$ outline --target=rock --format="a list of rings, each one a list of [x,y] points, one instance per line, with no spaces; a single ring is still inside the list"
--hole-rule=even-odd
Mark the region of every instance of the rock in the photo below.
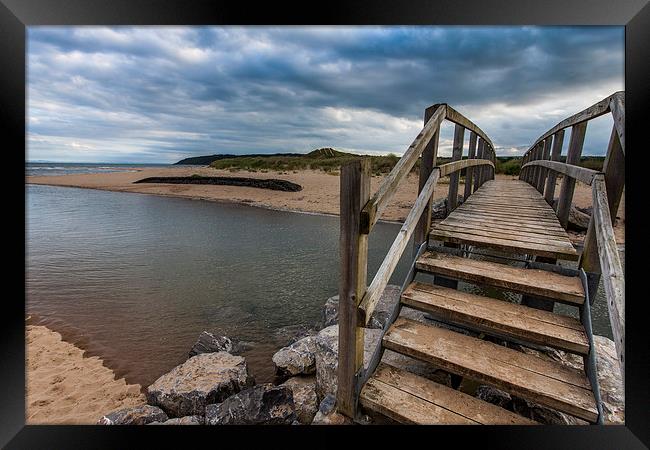
[[[513,396],[512,399],[512,411],[520,415],[531,419],[542,424],[549,425],[588,425],[589,423],[581,419],[541,405],[536,403]]]
[[[203,353],[192,357],[159,378],[147,388],[147,397],[148,403],[161,407],[170,417],[180,417],[194,415],[204,415],[206,405],[220,402],[243,389],[254,384],[254,379],[249,374],[245,359],[240,356],[235,356],[225,352]]]
[[[387,285],[374,310],[367,327],[370,328],[380,329],[384,326],[398,301],[400,296],[401,287],[394,285]],[[339,295],[328,298],[324,305],[321,325],[325,328],[338,323],[338,309]]]
[[[312,422],[312,425],[352,425],[353,421],[347,417],[337,412],[336,411],[336,399],[334,394],[328,394],[321,403],[318,410]]]
[[[313,335],[317,333],[317,329],[301,324],[296,325],[292,325],[279,328],[274,332],[274,339],[280,346],[285,347],[305,337]]]
[[[276,372],[281,376],[293,376],[301,374],[309,375],[315,373],[315,357],[316,345],[314,336],[308,336],[295,342],[287,347],[281,349],[273,355],[272,359],[276,367]]]
[[[204,425],[204,418],[201,416],[194,416],[188,416],[177,418],[170,419],[164,422],[153,422],[148,425]]]
[[[189,357],[191,357],[201,353],[224,352],[232,353],[233,348],[233,343],[227,336],[216,336],[213,334],[206,331],[203,331],[189,353]]]
[[[298,423],[307,425],[311,423],[319,408],[318,398],[316,392],[316,383],[315,376],[307,377],[293,377],[289,379],[281,385],[289,387],[292,391],[295,410]]]
[[[476,390],[475,396],[479,399],[484,401],[501,407],[508,410],[512,411],[512,397],[508,393],[494,387],[485,385],[480,385]]]
[[[432,219],[444,219],[447,214],[447,197],[432,201],[431,211],[431,215]]]
[[[383,353],[381,361],[388,364],[405,370],[451,388],[452,385],[451,380],[451,374],[430,364],[387,349]]]
[[[337,386],[338,352],[338,325],[333,325],[320,331],[316,337],[316,386],[319,399],[323,399],[328,394],[336,394]],[[364,331],[364,367],[367,367],[381,335],[381,330],[365,328]]]
[[[296,419],[292,390],[286,386],[273,386],[270,382],[246,389],[228,398],[219,404],[211,404],[206,407],[206,425],[257,425],[268,424],[272,425],[283,424],[292,424]]]
[[[154,422],[163,422],[168,420],[167,414],[161,409],[155,406],[147,405],[143,405],[137,407],[118,410],[110,413],[100,418],[98,422],[99,425],[145,425]]]
[[[623,384],[614,341],[606,337],[594,335],[594,343],[596,354],[597,373],[601,399],[603,404],[604,422],[608,424],[625,424],[625,402]],[[523,352],[537,356],[541,358],[560,362],[565,365],[583,371],[582,357],[559,350],[548,348],[541,350],[536,350],[513,344],[510,346]],[[571,417],[571,421],[580,420]]]
[[[576,231],[586,231],[588,228],[590,219],[590,215],[586,214],[578,209],[572,205],[569,213],[569,217],[568,228],[572,229]]]

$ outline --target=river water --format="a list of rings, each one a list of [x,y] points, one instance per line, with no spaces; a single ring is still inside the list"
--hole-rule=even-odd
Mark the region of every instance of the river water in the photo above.
[[[146,386],[184,360],[201,331],[206,330],[246,342],[249,348],[243,353],[257,382],[272,381],[273,375],[272,354],[287,343],[283,328],[298,325],[312,327],[321,319],[322,307],[327,298],[337,293],[339,275],[338,242],[339,218],[268,210],[248,206],[138,194],[50,186],[28,185],[26,199],[27,250],[26,257],[27,312],[32,322],[45,324],[88,351],[88,355],[100,355],[110,368],[129,382]],[[377,269],[401,226],[379,222],[369,237],[369,281]],[[611,336],[606,304],[601,293],[593,311],[595,333]],[[390,282],[401,285],[407,269],[410,246]]]

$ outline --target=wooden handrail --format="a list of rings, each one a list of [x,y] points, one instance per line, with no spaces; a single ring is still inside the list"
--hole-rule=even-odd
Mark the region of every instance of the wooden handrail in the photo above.
[[[621,370],[622,378],[624,384],[625,318],[625,279],[616,243],[612,222],[604,175],[599,174],[594,177],[592,187],[594,224],[599,257],[611,326]]]
[[[393,243],[381,265],[361,301],[358,310],[358,318],[357,325],[364,328],[368,323],[376,305],[402,255],[422,213],[426,207],[433,192],[435,185],[440,177],[440,169],[436,167],[433,170],[410,212],[404,222]]]
[[[612,111],[612,105],[617,111],[621,130],[623,130],[624,117],[624,91],[618,91],[611,95],[591,106],[569,117],[560,122],[537,139],[523,155],[527,155],[540,142],[559,131],[567,128],[598,117]],[[623,131],[618,134],[623,135]],[[620,142],[624,143],[623,138]],[[615,123],[618,121],[615,118]]]
[[[422,130],[414,140],[402,157],[391,171],[375,194],[370,199],[361,212],[361,233],[368,234],[379,218],[397,189],[397,187],[401,181],[410,171],[417,161],[420,155],[429,141],[439,128],[440,124],[445,117],[446,107],[444,104],[438,106],[436,110]]]
[[[568,176],[584,183],[588,185],[592,185],[592,181],[596,175],[601,174],[601,172],[578,166],[557,161],[539,160],[534,160],[523,165],[521,169],[534,166],[543,167]]]
[[[494,164],[491,160],[483,159],[467,159],[463,160],[455,161],[436,167],[440,170],[440,177],[443,177],[459,171],[465,168],[475,166],[490,166],[494,169]]]
[[[490,148],[493,148],[493,145],[489,137],[475,124],[470,120],[464,116],[447,104],[443,104],[446,106],[446,119],[452,122],[462,126],[466,129],[471,131],[475,133],[480,137],[488,144]]]

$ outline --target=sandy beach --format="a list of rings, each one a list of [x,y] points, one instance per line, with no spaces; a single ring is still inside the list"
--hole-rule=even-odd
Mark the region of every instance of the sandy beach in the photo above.
[[[78,174],[72,175],[27,177],[26,183],[98,189],[122,192],[131,192],[246,204],[266,208],[334,215],[338,215],[339,203],[339,177],[337,171],[330,174],[321,171],[303,170],[295,172],[260,172],[216,170],[209,167],[172,166],[172,167],[137,169],[137,171],[94,174]],[[148,177],[167,176],[190,176],[194,174],[205,176],[235,176],[257,178],[277,178],[299,184],[304,188],[298,192],[283,192],[249,187],[202,185],[144,184],[134,184],[135,181]],[[401,222],[406,218],[417,196],[418,176],[411,173],[400,186],[383,215],[381,220]],[[577,182],[573,202],[578,207],[585,208],[591,206],[592,196],[590,187]],[[625,200],[624,194],[617,214],[620,218],[616,224],[615,231],[618,244],[624,244]],[[446,197],[448,192],[448,178],[443,178],[438,184],[434,192],[434,199]],[[371,188],[374,193],[383,181],[383,176],[372,176]],[[582,242],[584,233],[569,232],[570,237],[576,245]],[[515,176],[497,174],[497,180],[516,180]],[[461,181],[459,193],[463,193],[464,185]],[[560,190],[560,182],[556,189],[556,196]]]
[[[95,424],[102,415],[117,409],[136,406],[146,402],[139,385],[127,385],[124,379],[116,380],[112,371],[103,365],[98,357],[83,357],[84,351],[70,343],[63,341],[60,334],[51,330],[44,326],[26,325],[26,424]]]

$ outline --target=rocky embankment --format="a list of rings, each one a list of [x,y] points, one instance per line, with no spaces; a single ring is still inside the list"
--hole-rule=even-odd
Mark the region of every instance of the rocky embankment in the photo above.
[[[290,343],[272,356],[277,375],[275,383],[256,384],[243,357],[238,355],[242,350],[240,345],[226,337],[203,332],[189,353],[186,361],[162,376],[146,389],[147,405],[115,411],[102,417],[98,424],[156,424],[177,425],[264,424],[306,425],[351,424],[350,420],[336,411],[337,372],[338,364],[338,295],[325,301],[319,330],[298,325]],[[623,389],[613,340],[596,335],[598,377],[604,406],[606,423],[624,423],[624,404]],[[474,396],[545,424],[585,424],[582,420],[510,395],[492,387],[479,385],[467,390]],[[364,333],[364,365],[367,366],[381,335],[381,331],[399,297],[400,287],[388,285]],[[451,374],[430,365],[385,349],[382,361],[451,387],[452,379]],[[524,352],[535,352],[539,357],[552,359],[573,367],[582,367],[582,358],[552,349],[538,351],[515,345],[509,346]],[[446,326],[411,308],[403,307],[400,314],[411,319],[421,321],[434,326]],[[387,418],[365,416],[362,421],[369,423],[391,423]]]
[[[195,184],[239,186],[275,190],[289,192],[296,192],[302,190],[302,186],[285,180],[275,179],[262,179],[242,177],[218,177],[196,176],[190,176],[188,177],[150,177],[135,181],[134,183],[153,183],[176,184]]]

